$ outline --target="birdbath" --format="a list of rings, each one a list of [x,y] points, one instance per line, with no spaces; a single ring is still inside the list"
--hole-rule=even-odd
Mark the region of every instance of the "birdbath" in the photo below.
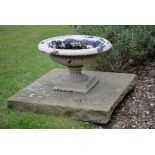
[[[48,53],[51,59],[58,63],[62,64],[68,67],[69,71],[69,72],[65,74],[61,74],[54,79],[52,83],[53,87],[52,88],[53,90],[66,91],[75,92],[86,93],[95,86],[98,82],[98,81],[95,75],[88,75],[82,72],[82,67],[86,64],[90,62],[95,61],[99,55],[99,54],[107,51],[112,48],[112,47],[111,43],[107,40],[103,38],[93,36],[79,35],[66,35],[68,36],[63,36],[55,37],[44,40],[39,43],[38,48],[40,51]]]
[[[42,77],[38,79],[31,84],[15,94],[8,99],[8,108],[17,110],[22,111],[29,111],[44,114],[58,116],[66,116],[76,120],[87,121],[101,124],[105,124],[109,122],[112,114],[117,105],[121,102],[125,95],[133,88],[137,81],[137,76],[134,74],[121,73],[107,72],[91,71],[81,70],[84,65],[93,61],[103,52],[108,51],[112,46],[110,42],[103,38],[93,36],[77,35],[69,35],[67,36],[63,36],[51,38],[41,41],[38,46],[39,50],[48,53],[51,59],[55,61],[68,67],[70,69],[55,69],[51,71]]]

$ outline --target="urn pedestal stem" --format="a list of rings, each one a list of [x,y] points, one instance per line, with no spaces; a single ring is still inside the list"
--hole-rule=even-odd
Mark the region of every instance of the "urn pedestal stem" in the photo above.
[[[89,78],[88,77],[86,74],[82,73],[82,67],[84,66],[78,66],[74,67],[67,67],[69,68],[69,72],[68,76],[69,74],[69,79],[73,82],[78,82],[85,81]]]

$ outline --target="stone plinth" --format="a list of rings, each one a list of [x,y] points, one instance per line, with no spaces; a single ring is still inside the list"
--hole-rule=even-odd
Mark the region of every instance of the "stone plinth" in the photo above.
[[[122,100],[127,93],[132,89],[135,84],[137,80],[137,76],[134,74],[116,73],[106,72],[84,71],[85,74],[92,76],[96,76],[98,83],[96,86],[87,93],[63,92],[53,90],[53,83],[56,77],[67,74],[68,70],[62,69],[57,69],[50,72],[34,82],[8,99],[8,108],[13,109],[20,111],[28,111],[45,114],[59,116],[61,115],[70,117],[77,120],[87,121],[104,124],[110,120],[112,113],[116,107]]]

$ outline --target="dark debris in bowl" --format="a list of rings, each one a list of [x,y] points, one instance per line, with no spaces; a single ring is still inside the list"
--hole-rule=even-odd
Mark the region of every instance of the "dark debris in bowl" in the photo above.
[[[62,41],[60,40],[55,40],[51,41],[48,45],[50,48],[63,49],[76,49],[74,50],[79,49],[85,49],[94,48],[100,45],[101,44],[103,43],[101,41],[97,41],[85,39],[80,40],[76,39],[69,38]]]

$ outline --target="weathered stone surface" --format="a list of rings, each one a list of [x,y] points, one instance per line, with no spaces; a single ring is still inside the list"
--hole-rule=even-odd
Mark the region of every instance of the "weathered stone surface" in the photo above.
[[[50,72],[31,84],[8,99],[8,106],[9,108],[21,111],[31,111],[36,113],[40,113],[58,116],[61,115],[70,117],[77,120],[89,121],[103,124],[107,123],[110,119],[112,113],[115,108],[121,101],[128,91],[132,89],[135,84],[137,80],[137,76],[134,74],[117,73],[105,72],[85,71],[86,74],[91,75],[96,75],[98,81],[99,81],[97,85],[87,93],[63,92],[57,91],[53,91],[53,82],[52,80],[62,72],[65,74],[68,71],[64,69],[57,69]]]
[[[77,81],[75,80],[77,79],[73,80],[69,78],[69,73],[66,73],[66,74],[62,72],[61,74],[61,71],[59,75],[58,73],[56,77],[55,75],[55,79],[53,79],[53,90],[67,91],[70,92],[87,93],[96,85],[98,81],[97,82],[96,76],[88,75],[90,76],[84,75],[86,74],[79,74],[85,77],[85,76],[88,78],[85,80]],[[77,76],[79,76],[78,74]],[[76,77],[76,74],[75,75]]]

